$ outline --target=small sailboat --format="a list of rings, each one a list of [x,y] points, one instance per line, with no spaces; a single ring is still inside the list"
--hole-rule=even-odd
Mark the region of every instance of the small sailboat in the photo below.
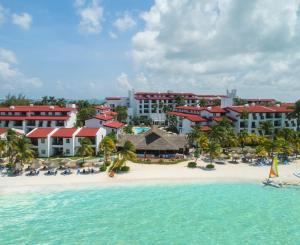
[[[278,158],[276,157],[274,157],[272,163],[269,174],[269,178],[264,181],[263,182],[264,185],[267,185],[278,188],[282,187],[281,183],[276,182],[270,178],[279,177],[278,170]]]

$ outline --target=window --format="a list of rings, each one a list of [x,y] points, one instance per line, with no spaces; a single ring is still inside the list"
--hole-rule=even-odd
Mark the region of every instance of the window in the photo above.
[[[44,154],[42,155],[46,154],[46,151],[45,150],[41,150],[41,154]]]
[[[68,144],[70,143],[70,139],[68,137],[66,140],[67,145]]]
[[[70,153],[70,149],[66,149],[66,154],[69,155]]]
[[[45,143],[45,139],[43,137],[41,140],[42,145],[43,144]]]

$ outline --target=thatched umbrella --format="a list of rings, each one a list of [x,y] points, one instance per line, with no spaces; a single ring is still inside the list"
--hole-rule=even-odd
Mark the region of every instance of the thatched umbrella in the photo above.
[[[85,162],[83,165],[83,167],[93,167],[94,165],[94,163],[92,162]]]
[[[58,168],[59,166],[60,165],[58,160],[53,159],[50,164],[49,167],[52,168]]]
[[[42,165],[43,167],[43,162],[37,159],[35,161],[34,159],[31,163],[30,167],[33,169],[37,169],[41,167]]]
[[[67,167],[70,168],[76,168],[77,166],[77,165],[76,161],[70,161],[64,165]]]

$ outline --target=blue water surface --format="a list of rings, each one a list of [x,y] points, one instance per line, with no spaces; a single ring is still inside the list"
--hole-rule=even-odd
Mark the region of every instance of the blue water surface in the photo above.
[[[151,129],[148,127],[135,127],[133,128],[134,134],[136,134],[145,133],[149,131]]]
[[[300,244],[300,189],[292,188],[279,189],[251,184],[212,184],[208,185],[185,185],[103,188],[57,192],[14,194],[0,196],[0,244],[129,244],[272,244]]]

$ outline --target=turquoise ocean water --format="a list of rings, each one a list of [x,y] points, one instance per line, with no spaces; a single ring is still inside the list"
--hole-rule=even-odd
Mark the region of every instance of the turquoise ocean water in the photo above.
[[[278,189],[251,184],[213,184],[209,185],[187,185],[131,187],[80,190],[56,192],[17,194],[0,196],[0,244],[128,244],[132,245],[137,244],[300,244],[300,189],[292,188]]]

